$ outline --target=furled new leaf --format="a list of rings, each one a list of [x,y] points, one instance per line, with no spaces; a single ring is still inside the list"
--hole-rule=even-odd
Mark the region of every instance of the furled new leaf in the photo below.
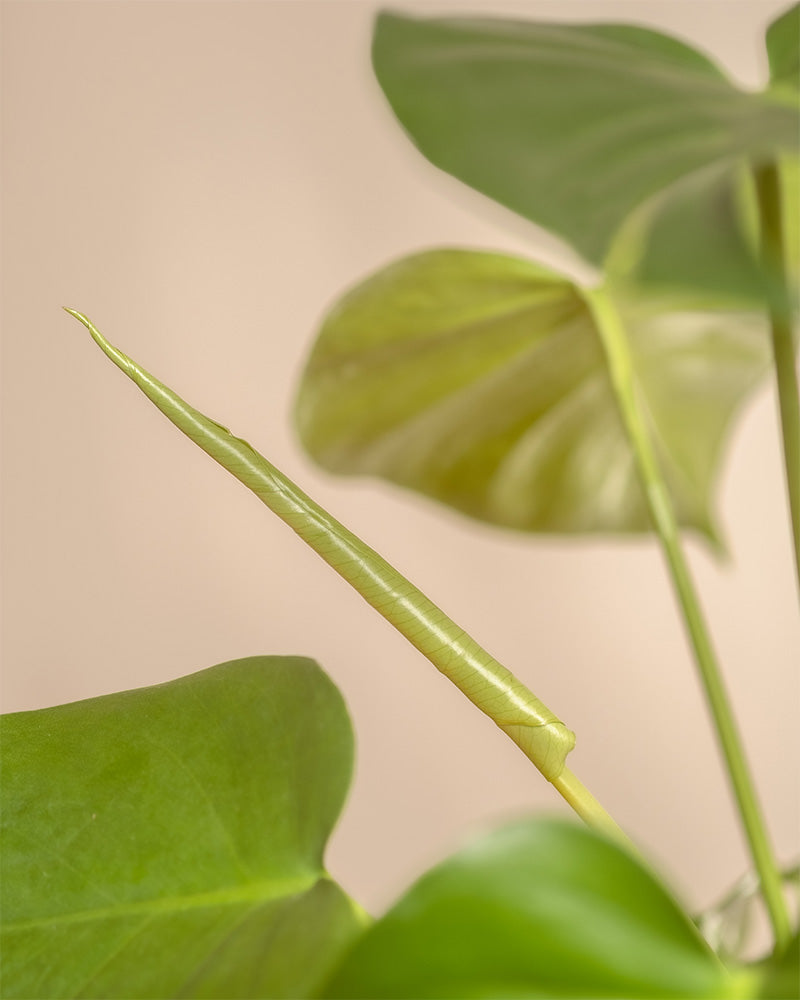
[[[340,694],[313,661],[294,657],[256,657],[223,664],[166,684],[2,718],[2,868],[3,996],[8,998],[113,997],[297,997],[310,995],[364,925],[357,907],[325,873],[321,854],[346,794],[352,766],[352,733]]]
[[[428,873],[358,941],[324,992],[330,998],[459,998],[505,1000],[521,998],[614,997],[714,998],[751,996],[756,977],[749,973],[727,974],[686,915],[645,867],[617,845],[590,830],[558,820],[539,819],[522,822],[483,837]]]
[[[376,22],[372,64],[393,111],[423,154],[436,166],[566,240],[594,264],[602,264],[615,234],[631,212],[681,179],[705,168],[774,159],[781,151],[797,152],[797,104],[780,87],[759,94],[741,91],[706,57],[674,38],[642,28],[620,25],[569,25],[485,19],[417,19],[384,12]],[[781,52],[791,30],[780,25]],[[776,57],[782,75],[789,61],[783,54]],[[778,28],[774,31],[772,53],[777,51]]]
[[[102,351],[178,429],[257,496],[391,624],[503,730],[551,783],[570,779],[565,759],[574,745],[575,735],[527,688],[397,570],[298,487],[246,441],[196,409],[108,341],[85,315],[69,308],[68,312],[84,325]]]
[[[649,520],[628,440],[622,428],[595,325],[580,290],[566,279],[523,260],[491,253],[442,250],[413,255],[385,268],[344,296],[327,316],[309,360],[296,401],[297,422],[304,445],[319,463],[334,472],[380,476],[438,499],[474,517],[516,529],[541,532],[636,532],[649,529]],[[767,347],[749,319],[736,313],[644,315],[629,309],[627,315],[638,384],[681,523],[716,536],[710,504],[720,451],[730,417],[765,368]]]

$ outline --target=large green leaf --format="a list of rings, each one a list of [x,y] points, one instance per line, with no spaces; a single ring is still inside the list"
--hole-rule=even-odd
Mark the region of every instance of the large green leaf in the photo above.
[[[517,529],[546,532],[645,531],[650,525],[631,450],[617,412],[599,338],[581,292],[570,282],[524,260],[496,254],[441,249],[406,258],[381,271],[344,296],[326,318],[304,374],[297,401],[297,421],[304,446],[323,467],[339,473],[377,475],[441,500],[472,516]],[[720,450],[731,415],[765,368],[767,347],[749,319],[735,313],[646,315],[628,309],[630,334],[639,384],[681,523],[716,536],[710,505]]]
[[[746,973],[729,976],[698,934],[691,921],[644,866],[619,847],[590,830],[558,820],[540,819],[516,824],[482,838],[428,873],[356,943],[324,993],[339,998],[433,998],[678,997],[741,997],[749,994],[756,977]]]
[[[759,254],[759,218],[752,171],[746,162],[716,164],[691,174],[647,202],[628,219],[615,239],[609,264],[616,271],[620,263],[627,279],[660,293],[691,290],[711,297],[711,301],[761,307],[776,294],[775,276],[765,277]],[[771,72],[770,87],[800,89],[800,5],[794,6],[769,27],[766,40]],[[797,283],[800,235],[800,181],[797,154],[800,150],[800,117],[786,137],[793,138],[790,154],[777,157],[781,174],[783,202],[783,227],[786,235],[788,280]]]
[[[383,13],[376,23],[373,48],[374,71],[394,111],[422,153],[437,166],[568,241],[589,260],[600,265],[617,230],[634,209],[688,175],[708,167],[775,158],[781,150],[797,152],[797,103],[781,88],[759,94],[738,90],[708,58],[673,38],[643,28],[615,25],[576,25],[473,19],[418,19]]]
[[[2,850],[3,996],[16,998],[97,997],[300,997],[312,993],[364,924],[357,908],[325,873],[322,862],[323,846],[342,806],[352,767],[352,733],[340,694],[313,661],[296,657],[257,657],[225,663],[177,681],[44,710],[2,717]]]

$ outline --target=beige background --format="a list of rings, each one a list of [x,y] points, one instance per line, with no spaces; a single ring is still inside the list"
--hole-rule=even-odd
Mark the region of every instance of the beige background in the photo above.
[[[467,245],[560,258],[554,241],[434,171],[417,155],[392,121],[368,69],[371,2],[23,2],[3,4],[4,140],[4,710],[28,709],[166,680],[223,660],[258,653],[302,653],[318,658],[346,696],[358,736],[358,765],[352,795],[328,856],[333,873],[370,908],[382,907],[421,868],[452,849],[470,831],[529,810],[563,807],[514,747],[256,501],[168,425],[100,354],[61,305],[86,311],[109,337],[196,405],[244,435],[405,572],[514,670],[579,733],[572,767],[696,905],[710,902],[745,868],[746,858],[689,656],[655,546],[650,542],[570,542],[522,538],[477,526],[438,507],[381,485],[334,481],[312,468],[296,445],[286,414],[318,318],[342,287],[401,254],[436,245]],[[766,387],[739,422],[719,496],[733,559],[718,565],[700,544],[689,544],[779,853],[787,861],[797,848],[798,668],[800,642],[772,392]],[[783,2],[402,3],[395,8],[508,12],[549,19],[630,19],[678,33],[716,55],[742,84],[757,85],[766,72],[758,38]]]

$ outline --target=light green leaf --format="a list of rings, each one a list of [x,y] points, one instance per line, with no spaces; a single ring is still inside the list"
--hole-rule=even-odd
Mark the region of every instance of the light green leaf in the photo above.
[[[621,425],[594,322],[578,288],[565,279],[521,259],[491,253],[439,250],[412,256],[387,267],[346,294],[328,314],[312,352],[297,396],[296,419],[304,446],[323,467],[339,473],[380,476],[444,502],[476,518],[520,530],[543,532],[635,532],[649,530],[649,520],[629,444]],[[747,317],[732,313],[644,315],[629,305],[627,318],[639,385],[681,523],[714,537],[716,532],[710,507],[720,451],[731,416],[764,370],[767,359],[765,340]]]
[[[170,683],[2,718],[2,840],[3,996],[16,998],[111,997],[297,997],[311,994],[364,925],[357,907],[325,873],[321,854],[350,782],[353,748],[349,720],[339,693],[314,662],[298,657],[255,657],[223,664]]]
[[[729,976],[699,936],[691,921],[648,870],[616,844],[587,829],[550,818],[521,822],[484,837],[427,873],[404,897],[359,940],[324,992],[331,998],[470,998],[663,997],[739,997],[747,995],[755,978],[750,972]]]
[[[397,117],[431,163],[565,239],[594,264],[601,264],[619,227],[633,210],[687,175],[711,166],[774,159],[781,150],[796,151],[798,110],[783,92],[751,93],[740,91],[704,56],[675,39],[643,28],[614,25],[576,25],[472,19],[417,19],[385,13],[377,19],[373,47],[375,73]]]
[[[786,86],[796,91],[800,90],[800,4],[794,4],[773,22],[767,30],[766,43],[770,69],[771,85],[776,86]]]

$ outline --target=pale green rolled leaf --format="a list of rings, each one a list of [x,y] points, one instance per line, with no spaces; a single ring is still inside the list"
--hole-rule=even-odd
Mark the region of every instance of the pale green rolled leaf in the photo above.
[[[588,829],[550,818],[524,821],[485,836],[428,872],[358,941],[324,992],[329,998],[449,998],[505,1000],[560,997],[699,998],[750,997],[757,978],[748,972],[729,975],[700,937],[691,921],[644,865],[615,844]]]
[[[506,20],[441,18],[419,19],[384,12],[377,20],[373,45],[373,63],[377,78],[397,117],[421,152],[436,166],[566,240],[594,264],[601,265],[618,230],[633,211],[692,173],[711,167],[772,160],[782,151],[796,152],[798,111],[782,92],[750,93],[737,89],[709,59],[678,40],[648,29],[619,25],[567,25]]]
[[[297,396],[296,419],[303,445],[321,466],[341,474],[378,476],[433,497],[473,517],[523,531],[561,533],[646,531],[651,526],[629,443],[621,424],[594,322],[579,289],[564,278],[521,259],[490,253],[440,249],[406,258],[378,272],[344,296],[327,315],[309,359]],[[767,349],[761,329],[739,313],[644,315],[628,306],[627,317],[639,388],[680,522],[714,538],[718,532],[711,507],[720,454],[730,419],[766,367]]]
[[[315,663],[299,657],[255,657],[223,664],[170,683],[2,718],[2,911],[3,997],[16,998],[302,997],[311,994],[363,928],[360,910],[324,872],[324,845],[340,811],[352,772],[352,732],[341,696]]]
[[[84,314],[68,309],[89,331],[96,344],[178,429],[248,488],[324,560],[518,745],[549,781],[556,781],[565,770],[566,756],[574,746],[575,736],[533,693],[387,561],[339,522],[243,439],[192,406],[106,339]]]

